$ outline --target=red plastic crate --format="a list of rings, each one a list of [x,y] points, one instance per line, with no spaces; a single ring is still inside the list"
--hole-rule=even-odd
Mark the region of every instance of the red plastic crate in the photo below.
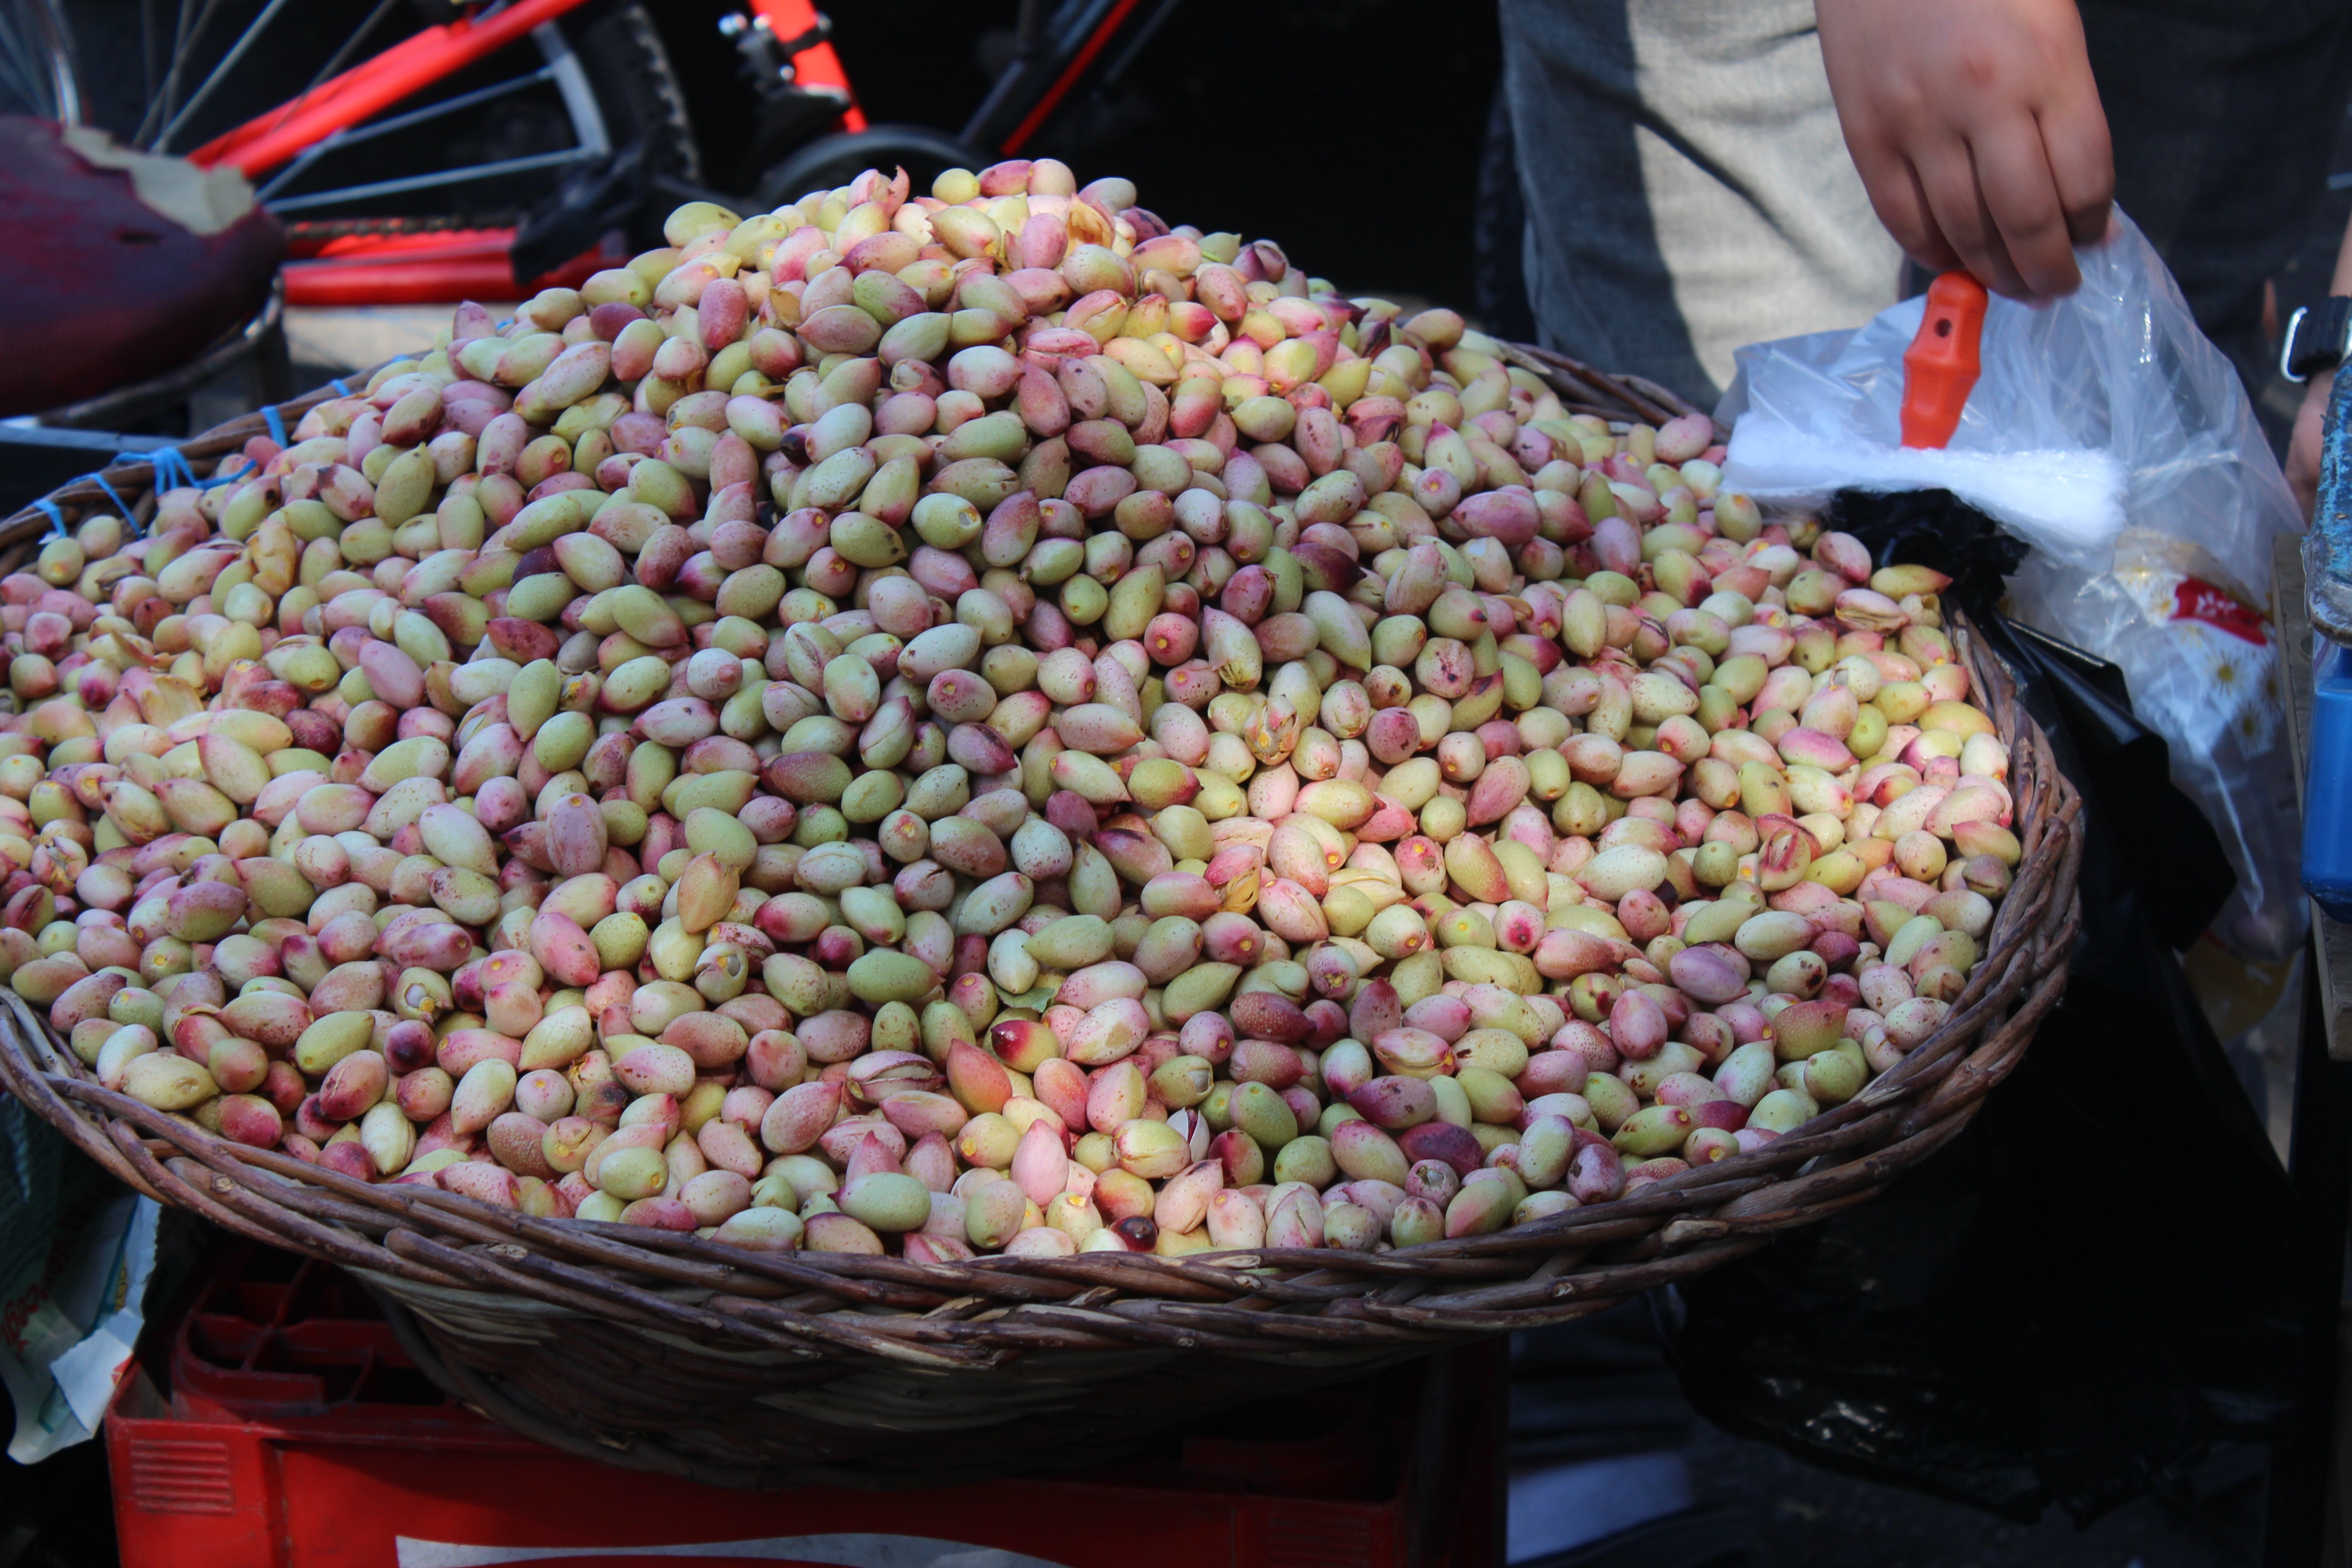
[[[116,1396],[105,1424],[122,1568],[485,1568],[518,1563],[574,1568],[763,1564],[869,1568],[1487,1568],[1501,1562],[1503,1363],[1499,1344],[1459,1351],[1322,1395],[1298,1410],[1247,1413],[1212,1434],[1170,1438],[1125,1464],[1085,1475],[1034,1476],[934,1490],[740,1492],[591,1464],[526,1440],[447,1400],[406,1360],[362,1288],[333,1268],[238,1245],[183,1313],[161,1322]],[[1280,1435],[1248,1432],[1251,1421],[1278,1423]]]

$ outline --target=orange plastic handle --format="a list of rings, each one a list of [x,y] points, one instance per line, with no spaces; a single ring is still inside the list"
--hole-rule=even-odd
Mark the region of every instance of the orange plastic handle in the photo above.
[[[1980,374],[1979,345],[1988,297],[1984,287],[1966,272],[1953,271],[1941,274],[1927,289],[1926,312],[1915,339],[1904,356],[1906,384],[1901,414],[1901,438],[1905,447],[1942,448],[1957,430],[1964,406]]]

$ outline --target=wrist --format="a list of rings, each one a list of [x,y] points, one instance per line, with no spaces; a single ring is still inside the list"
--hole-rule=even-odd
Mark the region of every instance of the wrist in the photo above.
[[[2294,311],[2283,335],[2279,362],[2280,373],[2292,382],[2325,384],[2347,357],[2352,357],[2352,297],[2336,294]]]

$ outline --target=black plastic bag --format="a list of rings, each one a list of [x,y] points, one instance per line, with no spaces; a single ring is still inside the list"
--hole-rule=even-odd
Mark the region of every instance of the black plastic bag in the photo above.
[[[2215,834],[2168,780],[2166,742],[2134,721],[2118,670],[2000,617],[1992,605],[2022,549],[1980,513],[1937,493],[1841,497],[1831,522],[1870,544],[1875,559],[1934,565],[1956,577],[1951,593],[2002,659],[2084,800],[2084,925],[2065,995],[2015,1071],[1958,1139],[1874,1199],[1685,1286],[1664,1315],[1687,1396],[1703,1415],[1737,1435],[1772,1442],[1825,1466],[2032,1520],[2053,1502],[2084,1522],[2137,1496],[2179,1483],[2212,1441],[2272,1436],[2321,1372],[2327,1326],[2306,1307],[2320,1298],[2293,1190],[2187,984],[2174,952],[2203,930],[2233,884]]]

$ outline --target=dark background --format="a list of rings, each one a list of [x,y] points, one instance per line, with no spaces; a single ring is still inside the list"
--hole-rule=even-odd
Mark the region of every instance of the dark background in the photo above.
[[[1486,4],[1433,5],[1410,0],[1323,0],[1305,5],[1263,0],[1184,0],[1110,95],[1074,98],[1034,143],[1034,153],[1066,157],[1083,182],[1112,173],[1136,181],[1143,205],[1170,222],[1277,239],[1291,258],[1351,291],[1406,295],[1466,307],[1472,301],[1477,163],[1500,67],[1496,13]],[[961,128],[1010,47],[1015,0],[869,0],[829,8],[837,48],[870,121]],[[721,0],[662,0],[653,8],[683,83],[707,170],[720,178],[750,123],[730,49],[716,29]]]

